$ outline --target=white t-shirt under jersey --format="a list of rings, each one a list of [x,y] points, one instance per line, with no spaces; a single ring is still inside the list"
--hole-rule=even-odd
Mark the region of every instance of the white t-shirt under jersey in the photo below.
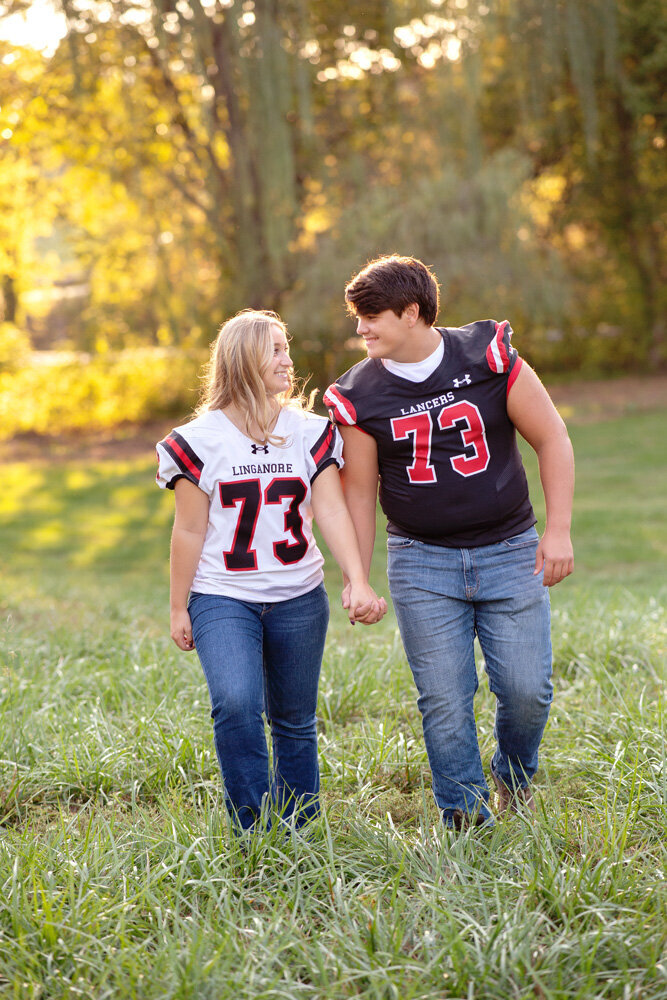
[[[286,446],[258,445],[240,431],[220,410],[208,411],[173,431],[157,445],[158,466],[157,483],[162,488],[173,488],[178,478],[186,477],[209,496],[209,517],[206,537],[192,586],[194,592],[224,595],[254,602],[275,602],[299,596],[315,588],[323,580],[323,559],[312,534],[311,486],[318,474],[331,464],[342,467],[342,441],[336,427],[323,417],[287,406],[282,409],[272,433],[286,438]]]
[[[388,359],[382,359],[382,364],[393,374],[405,379],[416,383],[424,381],[438,368],[444,356],[444,342],[442,338],[433,353],[420,362],[408,363],[395,361]]]

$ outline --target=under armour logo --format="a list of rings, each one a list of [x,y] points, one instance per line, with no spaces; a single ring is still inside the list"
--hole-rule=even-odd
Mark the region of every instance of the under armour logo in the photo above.
[[[463,385],[469,385],[471,382],[471,377],[467,372],[461,379],[455,378],[453,380],[453,385],[457,388]]]
[[[251,445],[253,456],[261,452],[268,455],[269,453],[269,447],[270,446],[266,445],[253,444]]]

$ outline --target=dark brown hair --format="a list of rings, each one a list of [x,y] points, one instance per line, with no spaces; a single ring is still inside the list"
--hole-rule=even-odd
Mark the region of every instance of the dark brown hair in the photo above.
[[[390,308],[399,318],[407,306],[413,303],[418,305],[420,318],[429,326],[434,324],[439,309],[439,288],[437,280],[428,267],[416,258],[391,255],[374,259],[348,283],[344,291],[349,313],[371,316]]]

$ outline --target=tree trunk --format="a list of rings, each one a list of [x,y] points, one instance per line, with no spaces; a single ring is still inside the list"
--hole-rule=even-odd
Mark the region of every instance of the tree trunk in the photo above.
[[[18,305],[18,298],[16,292],[14,277],[5,274],[2,279],[2,294],[4,307],[3,310],[3,321],[7,323],[15,324]]]
[[[665,365],[665,326],[659,307],[661,276],[664,268],[660,246],[655,234],[654,223],[647,208],[651,203],[648,193],[644,191],[637,164],[634,142],[635,123],[632,115],[626,106],[621,93],[617,91],[613,99],[618,141],[615,166],[618,180],[618,210],[619,232],[623,233],[630,250],[629,261],[635,272],[642,300],[644,357],[654,365]]]

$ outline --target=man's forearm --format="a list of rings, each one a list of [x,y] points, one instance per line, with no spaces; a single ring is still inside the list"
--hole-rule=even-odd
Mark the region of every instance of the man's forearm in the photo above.
[[[345,496],[347,504],[358,541],[364,571],[367,576],[370,571],[376,532],[376,503],[374,497],[372,501],[354,496],[354,492],[350,493],[346,491]]]
[[[572,448],[568,435],[565,433],[545,443],[538,453],[539,472],[545,499],[546,519],[547,529],[570,531],[574,489],[574,461]]]

